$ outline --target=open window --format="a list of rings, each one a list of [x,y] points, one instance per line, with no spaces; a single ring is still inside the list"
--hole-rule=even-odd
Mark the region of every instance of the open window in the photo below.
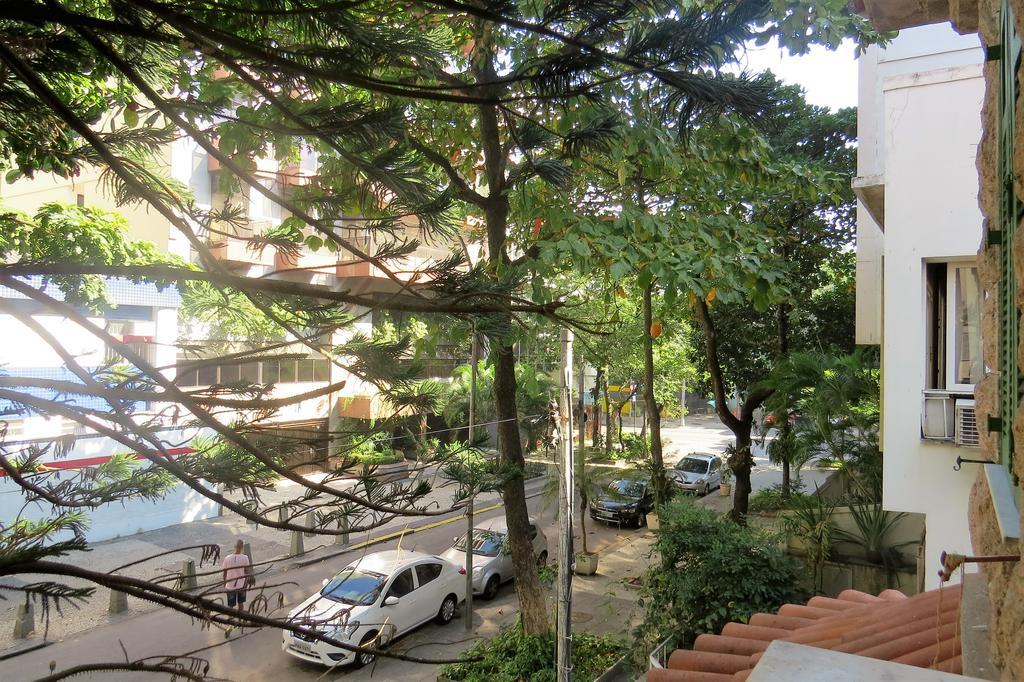
[[[984,375],[981,341],[981,314],[982,292],[976,265],[969,261],[929,263],[925,264],[926,376],[922,416],[922,437],[926,439],[953,440],[960,445],[978,445],[978,436],[973,397],[975,385]]]

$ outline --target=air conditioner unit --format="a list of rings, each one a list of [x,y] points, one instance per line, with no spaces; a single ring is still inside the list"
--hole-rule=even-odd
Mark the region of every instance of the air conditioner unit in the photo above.
[[[975,447],[979,446],[979,434],[975,409],[975,401],[970,399],[956,399],[955,404],[955,443],[960,446]]]
[[[932,440],[954,440],[955,426],[954,401],[947,391],[931,390],[924,390],[921,423],[921,433],[923,439]]]

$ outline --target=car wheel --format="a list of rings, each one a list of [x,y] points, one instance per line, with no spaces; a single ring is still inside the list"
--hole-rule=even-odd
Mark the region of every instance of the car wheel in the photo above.
[[[703,488],[702,495],[706,497],[709,493],[710,489],[709,484],[706,483]]]
[[[636,528],[643,528],[646,524],[646,516],[642,511],[638,513],[636,521]]]
[[[539,568],[543,567],[547,564],[548,556],[548,552],[545,550],[540,553],[537,558],[537,564]]]
[[[435,623],[442,625],[448,624],[454,616],[457,604],[457,596],[449,594],[443,601],[435,618]]]
[[[373,663],[376,657],[373,653],[359,651],[356,655],[353,665],[354,668],[360,668]],[[373,645],[374,641],[377,636],[377,632],[370,632],[360,641],[360,647]]]
[[[485,600],[491,600],[496,597],[500,584],[500,579],[498,575],[492,575],[485,585],[484,590],[482,595]]]

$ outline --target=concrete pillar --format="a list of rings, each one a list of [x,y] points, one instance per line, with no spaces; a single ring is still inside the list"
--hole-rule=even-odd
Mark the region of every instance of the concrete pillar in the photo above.
[[[347,532],[349,525],[349,521],[347,516],[344,516],[339,520],[338,525],[339,529],[345,531],[345,532],[335,536],[335,544],[344,545],[349,545],[349,533]]]
[[[30,603],[22,603],[17,606],[13,636],[16,639],[23,639],[29,637],[34,631],[34,606]]]
[[[287,523],[289,519],[288,518],[290,514],[290,510],[288,506],[284,505],[279,508],[278,513],[278,521],[281,523]]]
[[[198,585],[194,560],[190,559],[182,560],[180,574],[178,580],[177,589],[184,590],[195,589]]]
[[[254,564],[253,560],[250,543],[246,542],[243,545],[242,553],[248,557],[251,567]]]
[[[302,532],[298,531],[291,531],[291,539],[289,555],[291,557],[295,557],[304,554],[304,545]]]
[[[108,610],[109,614],[117,614],[122,613],[128,610],[127,594],[116,590],[111,590],[110,594]]]
[[[305,524],[306,528],[311,529],[305,532],[306,537],[311,537],[315,535],[315,531],[313,530],[316,526],[315,513],[314,511],[309,511],[306,515],[305,520]]]

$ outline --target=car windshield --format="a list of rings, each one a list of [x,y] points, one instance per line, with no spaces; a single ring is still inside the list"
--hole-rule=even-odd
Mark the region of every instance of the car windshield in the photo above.
[[[321,591],[321,595],[334,601],[352,605],[371,605],[379,595],[387,576],[372,572],[359,569],[347,568],[328,582]]]
[[[688,457],[685,457],[676,464],[675,468],[687,473],[704,474],[708,472],[710,462],[706,460]]]
[[[626,480],[620,480],[610,483],[609,490],[613,496],[631,498],[636,499],[642,497],[645,491],[645,486],[642,481]]]
[[[475,529],[473,536],[473,553],[479,555],[491,557],[497,556],[500,552],[505,538],[504,534],[496,533],[492,531],[480,529]],[[456,540],[454,547],[458,550],[465,551],[466,547],[466,536],[462,536]]]

